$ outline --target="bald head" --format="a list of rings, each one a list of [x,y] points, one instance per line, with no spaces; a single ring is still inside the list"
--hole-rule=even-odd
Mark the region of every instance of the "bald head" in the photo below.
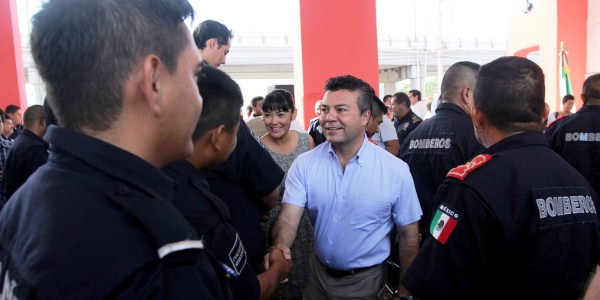
[[[469,87],[472,91],[475,87],[475,78],[478,71],[479,71],[480,65],[472,62],[462,61],[454,64],[448,69],[444,75],[441,86],[441,97],[444,102],[448,102],[456,104],[460,106],[462,99],[462,94],[465,88]]]
[[[37,122],[41,119],[45,119],[44,109],[43,106],[39,105],[32,105],[25,110],[24,117],[24,128],[30,128]]]

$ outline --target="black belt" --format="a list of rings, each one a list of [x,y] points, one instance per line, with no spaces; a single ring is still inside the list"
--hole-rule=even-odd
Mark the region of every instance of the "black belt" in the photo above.
[[[379,264],[377,265],[372,266],[368,267],[357,268],[349,270],[339,270],[331,268],[325,265],[317,259],[316,259],[319,263],[320,265],[330,276],[338,278],[354,275],[374,267],[379,266]]]

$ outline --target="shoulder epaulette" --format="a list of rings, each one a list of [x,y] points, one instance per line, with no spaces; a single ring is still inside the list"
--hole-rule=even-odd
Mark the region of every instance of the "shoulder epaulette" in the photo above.
[[[461,181],[465,179],[469,173],[478,168],[489,162],[493,157],[489,154],[480,154],[467,163],[459,166],[452,169],[447,173],[446,177],[452,177],[461,180]]]

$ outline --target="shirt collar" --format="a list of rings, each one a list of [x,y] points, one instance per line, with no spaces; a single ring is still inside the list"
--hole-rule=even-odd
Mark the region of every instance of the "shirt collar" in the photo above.
[[[60,151],[68,153],[73,156],[101,171],[111,176],[136,186],[141,190],[151,193],[156,197],[171,200],[175,182],[166,175],[146,161],[133,154],[115,146],[90,136],[67,129],[52,125],[50,126],[46,137],[56,151]]]
[[[376,145],[375,145],[370,142],[369,141],[367,136],[365,132],[363,139],[363,142],[357,153],[355,157],[352,158],[349,162],[349,163],[355,160],[356,160],[359,165],[362,166],[364,159],[363,157],[366,155],[368,150],[364,150],[371,146],[380,147]],[[327,144],[329,156],[333,159],[337,159],[337,155],[335,153],[331,143],[328,142],[328,146]]]
[[[538,131],[526,131],[508,137],[500,141],[484,150],[483,153],[493,154],[504,151],[510,149],[519,148],[532,145],[543,145],[548,146],[547,140],[543,133]]]

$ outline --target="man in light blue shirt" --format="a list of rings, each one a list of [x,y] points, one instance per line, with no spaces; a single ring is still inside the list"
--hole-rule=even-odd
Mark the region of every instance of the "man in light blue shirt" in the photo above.
[[[288,173],[282,208],[272,232],[273,246],[287,250],[293,244],[298,224],[305,206],[314,225],[315,257],[309,263],[309,278],[303,299],[382,299],[385,279],[385,260],[390,254],[390,232],[395,224],[398,232],[401,269],[406,269],[417,253],[419,242],[417,222],[422,214],[411,175],[406,164],[380,147],[369,142],[365,135],[365,128],[371,116],[374,95],[374,90],[365,82],[351,75],[330,78],[326,83],[320,122],[327,141],[296,159]],[[401,289],[400,296],[408,296],[408,291]]]

